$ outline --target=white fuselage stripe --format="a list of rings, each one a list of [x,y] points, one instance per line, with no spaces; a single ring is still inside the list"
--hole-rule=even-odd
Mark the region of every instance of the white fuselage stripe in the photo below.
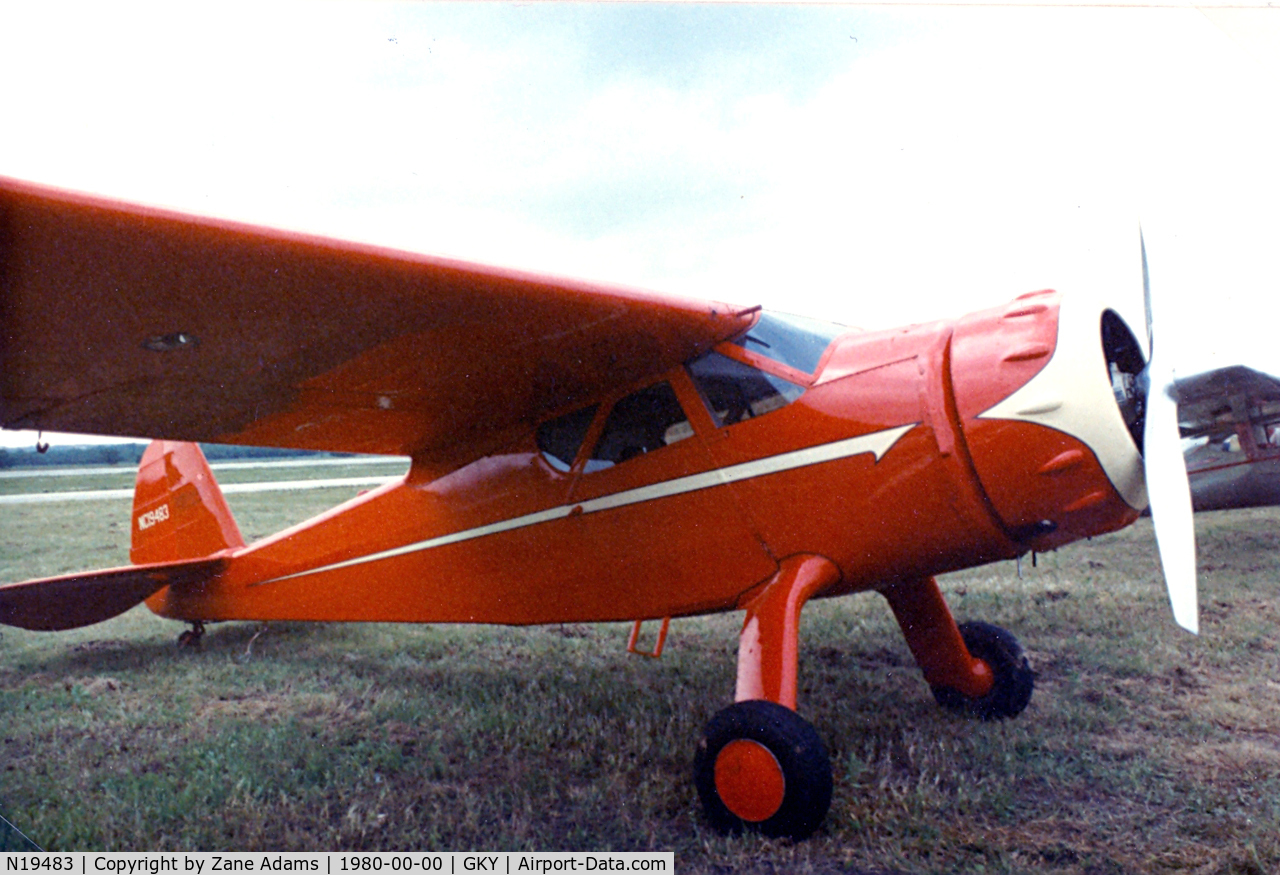
[[[255,585],[261,585],[387,559],[565,518],[573,514],[584,515],[640,503],[872,452],[877,462],[903,435],[919,423],[905,425],[826,444],[794,451],[568,504],[444,535],[331,564],[265,580]]]

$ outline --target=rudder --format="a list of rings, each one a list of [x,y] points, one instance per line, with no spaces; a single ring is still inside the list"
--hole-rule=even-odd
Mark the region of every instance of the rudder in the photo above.
[[[169,562],[207,557],[225,550],[244,546],[243,538],[220,489],[199,446],[193,442],[153,441],[141,457],[136,483],[131,521],[131,562],[138,564]]]

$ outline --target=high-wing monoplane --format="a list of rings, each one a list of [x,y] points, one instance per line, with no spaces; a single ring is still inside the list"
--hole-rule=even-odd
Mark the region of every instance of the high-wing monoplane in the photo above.
[[[984,622],[956,623],[934,578],[947,571],[1051,549],[1132,523],[1173,467],[1172,499],[1155,508],[1162,549],[1190,522],[1176,499],[1187,488],[1167,384],[1115,307],[1089,297],[1040,290],[966,317],[868,333],[747,307],[565,281],[152,209],[0,179],[0,423],[5,427],[157,437],[140,464],[132,514],[132,565],[0,587],[0,622],[49,631],[98,622],[144,601],[157,614],[191,624],[188,641],[210,621],[257,620],[537,623],[665,620],[709,612],[742,611],[735,702],[712,718],[695,754],[695,784],[712,825],[802,838],[819,825],[831,801],[832,769],[821,738],[797,712],[798,622],[806,600],[875,590],[887,599],[926,681],[941,705],[988,719],[1017,716],[1031,699],[1034,676],[1014,635]],[[408,475],[298,526],[246,545],[195,441],[411,456]],[[1195,625],[1194,570],[1183,559],[1171,591],[1182,623]]]

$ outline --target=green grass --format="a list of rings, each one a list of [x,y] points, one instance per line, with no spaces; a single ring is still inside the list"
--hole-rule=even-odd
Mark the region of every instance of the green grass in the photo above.
[[[98,626],[60,634],[3,629],[0,639],[0,812],[47,849],[674,849],[679,872],[818,872],[1269,873],[1280,864],[1280,509],[1199,515],[1203,635],[1196,639],[1172,625],[1147,523],[1043,557],[1019,579],[1011,562],[949,576],[941,582],[958,617],[996,622],[1020,636],[1038,672],[1036,695],[1020,719],[998,723],[974,723],[936,708],[880,596],[865,595],[810,604],[803,620],[800,709],[827,741],[835,766],[837,794],[818,835],[802,844],[713,834],[700,819],[690,776],[693,748],[705,722],[732,699],[738,615],[676,620],[660,661],[625,655],[626,626],[491,627],[226,623],[211,627],[197,652],[172,646],[182,626],[137,610]],[[0,577],[7,580],[127,560],[127,501],[0,508]],[[323,491],[230,497],[246,536],[266,534],[355,492]]]

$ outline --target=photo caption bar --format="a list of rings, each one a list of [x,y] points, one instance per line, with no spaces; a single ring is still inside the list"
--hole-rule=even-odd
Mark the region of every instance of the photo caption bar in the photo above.
[[[627,852],[411,852],[397,853],[295,852],[138,852],[56,852],[0,853],[0,875],[23,873],[77,875],[209,875],[213,873],[261,873],[294,872],[322,875],[365,875],[371,873],[441,873],[445,875],[463,875],[467,873],[496,873],[500,875],[608,872],[674,873],[674,852]]]

